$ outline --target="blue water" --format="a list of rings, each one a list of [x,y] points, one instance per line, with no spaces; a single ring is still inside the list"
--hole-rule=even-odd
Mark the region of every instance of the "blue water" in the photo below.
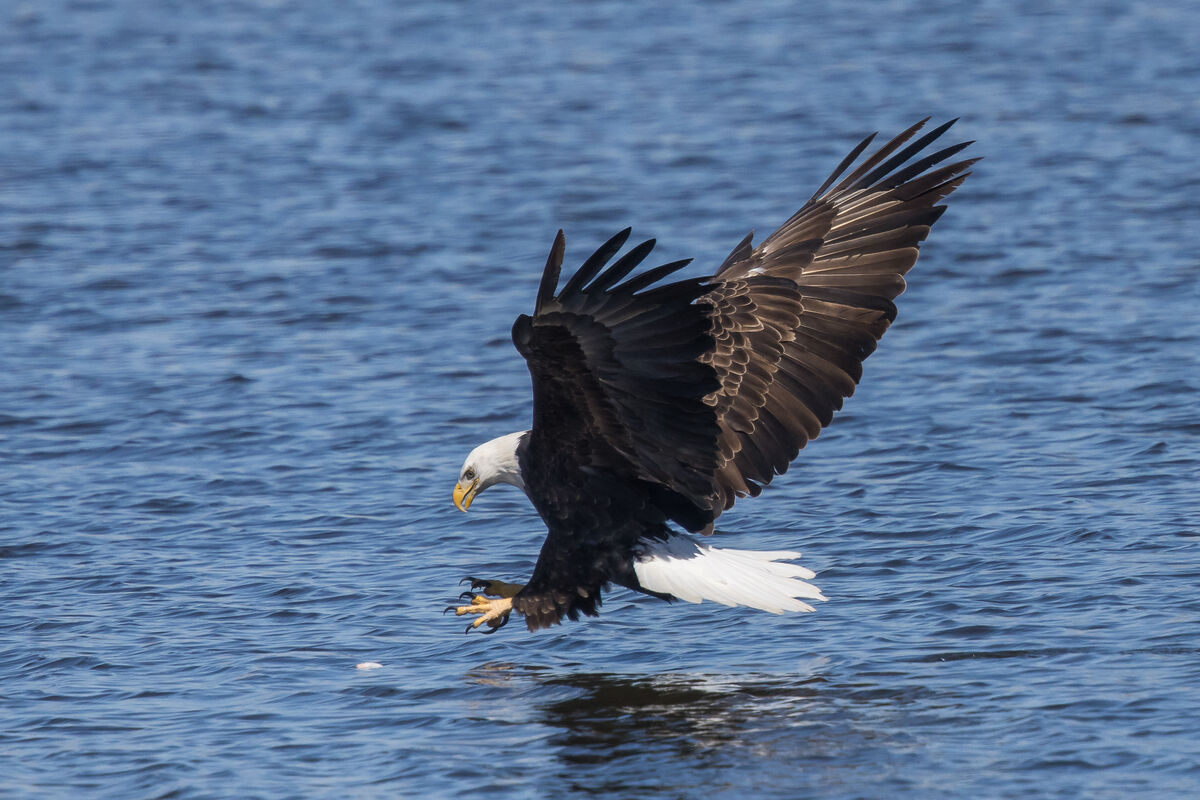
[[[453,797],[490,790],[499,797],[1188,797],[1200,794],[1200,292],[1199,288],[1200,8],[1194,4],[889,2],[828,8],[792,2],[253,3],[249,2],[0,2],[0,797]],[[513,624],[495,636],[463,636],[461,621],[440,616],[465,574],[522,580],[538,552],[542,527],[516,489],[493,489],[462,516],[449,497],[463,455],[479,441],[528,425],[528,376],[507,335],[514,316],[528,310],[555,229],[565,227],[572,262],[622,226],[660,239],[659,262],[691,256],[710,271],[751,226],[765,233],[793,212],[862,134],[897,131],[924,115],[964,118],[953,131],[985,157],[931,235],[891,329],[846,410],[782,480],[722,518],[733,547],[801,549],[830,600],[814,614],[784,617],[611,593],[600,618],[532,634]]]

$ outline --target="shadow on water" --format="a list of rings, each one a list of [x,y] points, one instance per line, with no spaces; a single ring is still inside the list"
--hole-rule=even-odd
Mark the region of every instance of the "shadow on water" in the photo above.
[[[892,764],[902,757],[909,766],[924,750],[920,741],[906,730],[914,700],[918,706],[930,691],[910,684],[892,687],[877,683],[837,684],[824,674],[821,666],[796,675],[668,673],[631,676],[588,672],[566,674],[541,668],[494,663],[472,670],[468,677],[484,684],[527,682],[535,719],[545,726],[547,743],[562,767],[552,776],[543,775],[544,791],[607,796],[663,797],[731,794],[748,789],[822,787],[827,790],[846,785],[898,786]]]

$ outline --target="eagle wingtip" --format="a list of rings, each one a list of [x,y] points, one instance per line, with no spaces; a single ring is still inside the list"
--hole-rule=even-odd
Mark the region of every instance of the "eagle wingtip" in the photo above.
[[[557,233],[548,256],[536,298],[535,305],[535,314],[540,313],[543,309],[553,298],[560,274],[565,251],[565,232],[560,228]]]

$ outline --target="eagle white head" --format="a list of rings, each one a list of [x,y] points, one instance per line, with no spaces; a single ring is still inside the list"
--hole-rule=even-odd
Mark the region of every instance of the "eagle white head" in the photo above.
[[[476,495],[496,483],[506,483],[516,486],[524,491],[525,487],[519,464],[517,452],[522,440],[530,432],[518,431],[489,441],[473,449],[464,462],[453,493],[454,504],[462,511],[466,512]]]

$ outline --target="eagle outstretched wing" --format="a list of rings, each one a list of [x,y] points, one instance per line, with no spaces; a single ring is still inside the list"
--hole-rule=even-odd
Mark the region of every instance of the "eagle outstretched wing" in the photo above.
[[[713,276],[661,283],[689,261],[669,263],[625,280],[653,249],[654,240],[641,243],[605,269],[630,236],[627,228],[602,245],[557,293],[565,240],[560,230],[544,270],[533,317],[522,315],[513,327],[514,342],[529,364],[534,390],[533,437],[554,442],[557,455],[648,484],[664,514],[690,530],[703,530],[740,496],[757,495],[832,418],[861,378],[863,363],[897,314],[892,300],[905,289],[904,275],[917,260],[919,244],[946,207],[937,204],[963,182],[976,158],[938,167],[971,143],[965,141],[913,160],[953,124],[953,120],[911,141],[924,121],[903,132],[850,170],[874,137],[867,137],[845,159],[806,204],[756,248],[744,238]]]
[[[701,359],[716,371],[721,387],[706,398],[719,420],[719,462],[714,475],[712,507],[715,516],[733,504],[737,496],[756,495],[777,474],[783,473],[809,439],[815,438],[851,394],[862,375],[862,365],[897,314],[892,300],[905,289],[904,276],[918,258],[918,246],[946,208],[936,204],[960,186],[975,158],[938,167],[971,143],[959,143],[911,161],[955,122],[949,122],[904,145],[924,126],[924,119],[887,143],[842,178],[875,137],[869,136],[854,149],[799,211],[754,249],[749,236],[736,247],[712,279],[713,288],[698,301],[712,306],[714,348]]]

